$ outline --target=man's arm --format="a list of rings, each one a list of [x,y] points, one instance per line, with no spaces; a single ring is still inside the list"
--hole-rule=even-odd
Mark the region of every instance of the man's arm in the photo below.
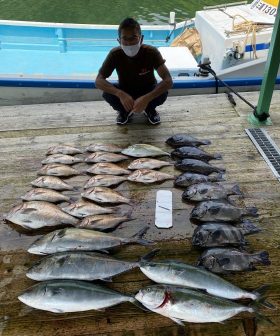
[[[96,87],[101,90],[114,95],[118,97],[123,105],[127,112],[131,111],[133,107],[134,101],[132,97],[123,91],[119,89],[112,84],[108,81],[104,77],[100,72],[97,76],[95,83]]]
[[[172,88],[173,82],[170,74],[165,64],[163,64],[158,67],[157,72],[161,78],[162,80],[161,82],[157,84],[155,88],[150,92],[143,96],[135,100],[132,112],[142,112],[153,99],[159,96],[163,93],[167,91]]]

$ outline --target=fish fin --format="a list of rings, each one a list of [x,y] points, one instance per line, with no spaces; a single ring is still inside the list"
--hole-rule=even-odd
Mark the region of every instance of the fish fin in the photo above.
[[[98,252],[109,254],[109,251],[105,250],[106,249],[102,249],[97,251]]]
[[[236,184],[231,188],[232,193],[235,195],[239,195],[243,197],[244,197],[244,195],[241,191],[239,186]]]
[[[139,231],[130,238],[129,237],[128,242],[134,242],[138,243],[142,245],[149,245],[154,244],[154,242],[149,240],[142,239],[142,236],[146,233],[149,228],[149,226],[146,226]]]
[[[160,251],[159,247],[158,249],[155,249],[149,252],[143,256],[141,256],[139,261],[141,262],[141,261],[143,262],[147,262],[154,258],[154,256]]]
[[[185,327],[185,325],[182,320],[179,319],[174,317],[169,317],[169,318],[178,324],[184,327]]]
[[[100,280],[107,282],[112,282],[112,280],[113,282],[112,277],[106,277],[108,278],[103,278]]]
[[[26,208],[28,209],[23,209],[22,212],[22,214],[27,214],[31,213],[35,211],[37,211],[37,209],[35,208]]]
[[[214,159],[221,160],[222,159],[222,155],[218,153],[213,155],[214,157]]]
[[[275,310],[277,308],[274,305],[267,301],[266,302],[266,297],[264,297],[265,292],[267,291],[270,286],[271,285],[265,284],[267,285],[262,285],[262,286],[253,291],[253,295],[254,293],[258,298],[255,303],[263,306],[269,309]]]
[[[257,321],[264,321],[271,325],[275,325],[275,323],[269,318],[258,311],[260,305],[262,305],[262,303],[260,299],[259,301],[255,301],[248,305],[248,307],[252,309],[254,314],[255,314],[255,319],[256,317]],[[274,309],[276,309],[275,306]],[[263,299],[264,301],[264,298]]]
[[[258,233],[262,231],[262,229],[257,226],[250,221],[249,220],[245,220],[238,225],[238,226],[244,235],[248,235]]]
[[[258,213],[258,209],[255,207],[250,207],[246,208],[246,215],[249,215],[253,217],[257,217],[259,216]]]
[[[204,144],[202,145],[210,145],[211,143],[211,141],[209,140],[202,140],[200,141]]]
[[[66,312],[61,309],[56,308],[52,308],[51,311],[55,313],[64,313]]]
[[[264,265],[270,265],[271,263],[269,259],[269,253],[266,251],[262,251],[258,253],[258,261],[262,263]]]

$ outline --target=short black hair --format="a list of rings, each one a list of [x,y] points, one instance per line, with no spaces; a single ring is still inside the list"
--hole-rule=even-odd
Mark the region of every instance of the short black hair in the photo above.
[[[120,24],[118,30],[119,38],[121,35],[121,30],[124,29],[137,29],[139,33],[140,36],[141,34],[141,29],[140,25],[135,19],[128,17],[127,16]]]

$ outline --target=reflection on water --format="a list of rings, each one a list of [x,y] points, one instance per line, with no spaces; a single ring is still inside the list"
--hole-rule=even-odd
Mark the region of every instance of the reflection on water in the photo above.
[[[148,0],[143,0],[138,2],[134,1],[120,0],[114,0],[114,7],[111,0],[50,0],[13,0],[5,1],[1,0],[0,5],[1,19],[12,20],[42,21],[51,22],[66,22],[81,23],[104,24],[118,24],[124,17],[131,16],[137,19],[143,24],[149,23],[158,24],[164,24],[168,23],[169,15],[170,11],[176,11],[176,18],[178,22],[194,16],[196,10],[200,10],[205,6],[214,5],[233,1],[226,0],[202,0],[196,1],[192,0],[188,1],[184,0],[160,0],[156,1]]]

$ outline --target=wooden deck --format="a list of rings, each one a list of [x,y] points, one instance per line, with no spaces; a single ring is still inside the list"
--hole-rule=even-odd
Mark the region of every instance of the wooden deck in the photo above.
[[[220,152],[223,156],[223,160],[214,163],[227,169],[227,183],[238,182],[246,197],[241,204],[247,206],[256,205],[260,210],[259,224],[263,229],[262,233],[248,238],[251,251],[268,250],[272,265],[267,267],[258,267],[258,271],[226,276],[234,283],[244,288],[252,290],[264,284],[271,284],[267,297],[279,310],[260,310],[264,315],[269,317],[275,324],[258,323],[258,336],[280,335],[279,305],[280,301],[280,260],[279,256],[280,240],[280,233],[279,183],[274,176],[245,133],[244,129],[252,126],[247,122],[247,115],[251,112],[247,106],[238,99],[235,109],[231,106],[224,94],[205,96],[171,97],[159,110],[162,117],[162,125],[155,127],[148,125],[142,116],[137,116],[132,124],[122,127],[114,125],[115,115],[112,109],[103,102],[94,102],[42,105],[0,107],[0,174],[0,210],[1,216],[8,211],[30,187],[30,183],[34,178],[48,147],[61,143],[66,143],[82,147],[94,142],[109,142],[127,145],[141,142],[155,145],[164,149],[171,150],[165,144],[166,137],[176,133],[185,132],[198,137],[211,140],[213,144],[205,149],[210,152]],[[217,335],[238,336],[245,335],[242,325],[243,315],[239,315],[223,324],[186,324],[186,328],[176,325],[172,320],[153,313],[145,313],[128,303],[107,309],[105,313],[92,311],[76,314],[65,314],[59,315],[28,308],[17,300],[17,294],[34,283],[25,277],[25,271],[40,257],[26,253],[27,248],[40,233],[27,234],[2,222],[0,228],[0,336],[51,336],[71,335],[134,336]],[[200,251],[191,248],[190,238],[194,227],[189,221],[189,213],[193,206],[181,202],[181,190],[172,188],[172,181],[168,181],[159,185],[141,186],[126,182],[117,188],[125,195],[133,198],[136,202],[132,215],[137,219],[122,225],[118,231],[120,235],[129,236],[145,225],[151,226],[145,237],[155,240],[161,251],[157,258],[180,259],[190,263],[195,263]],[[157,230],[154,225],[155,192],[161,188],[173,190],[174,226],[171,230]],[[108,286],[124,292],[135,293],[141,287],[151,283],[138,269],[117,277]],[[266,129],[280,147],[280,91],[274,93],[270,113],[274,124]],[[148,251],[149,247],[130,245],[117,249],[113,255],[129,260],[135,260]],[[257,93],[248,93],[244,94],[252,103],[257,104]],[[70,180],[73,184],[80,185],[87,177],[81,176]],[[175,173],[174,167],[168,167],[161,170]]]

